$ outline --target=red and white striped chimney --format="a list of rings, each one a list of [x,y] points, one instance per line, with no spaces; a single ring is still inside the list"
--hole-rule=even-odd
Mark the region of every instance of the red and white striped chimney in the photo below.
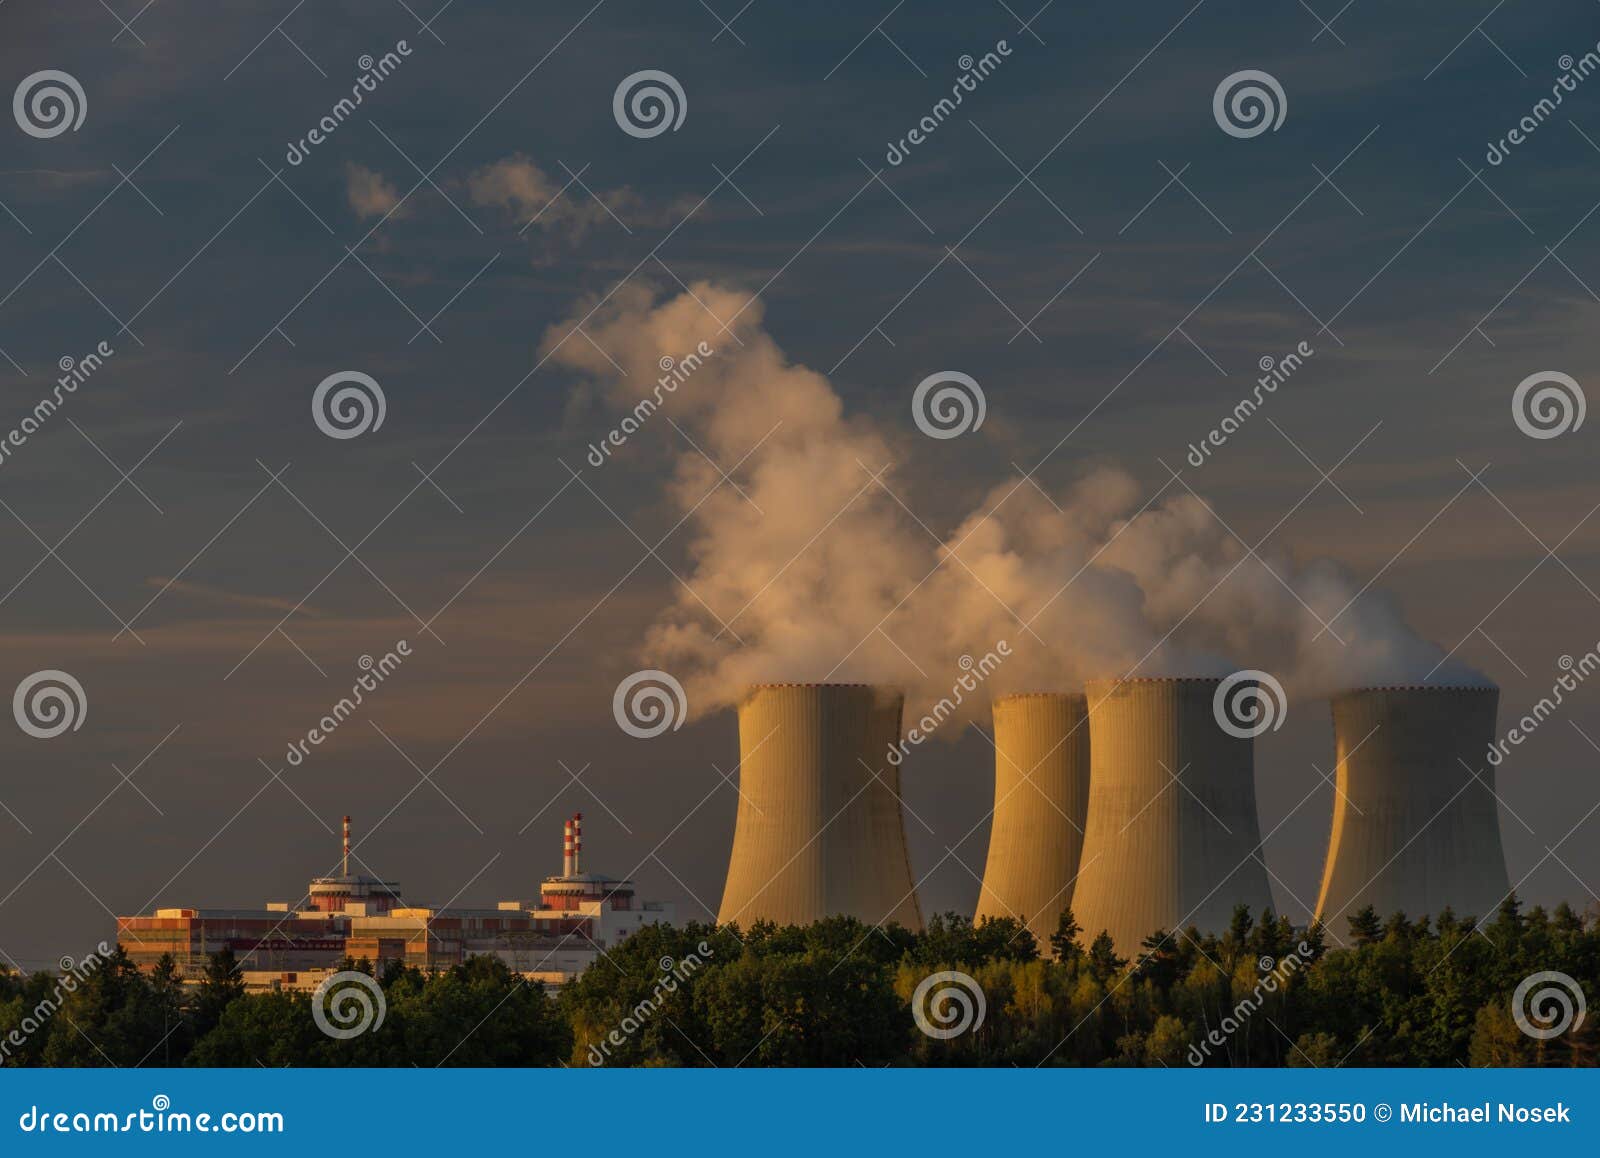
[[[575,858],[574,853],[574,824],[572,819],[568,819],[564,826],[564,843],[563,876],[570,877],[574,875]]]
[[[351,831],[351,817],[347,814],[343,818],[342,863],[342,875],[348,877],[349,873],[349,859],[351,843],[350,839]]]
[[[581,846],[582,842],[581,831],[582,812],[574,814],[573,823],[573,854],[572,867],[570,875],[578,875],[581,871]]]

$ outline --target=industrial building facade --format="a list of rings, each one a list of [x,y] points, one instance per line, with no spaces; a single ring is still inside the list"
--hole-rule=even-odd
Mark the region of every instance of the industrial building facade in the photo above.
[[[994,810],[975,919],[1016,918],[1045,946],[1070,907],[1086,940],[1108,931],[1120,956],[1133,959],[1156,930],[1220,932],[1240,904],[1257,913],[1273,907],[1257,812],[1252,738],[1218,721],[1215,677],[1088,680],[1085,693],[1041,692],[1003,696],[994,701]],[[750,688],[739,706],[739,803],[718,924],[804,925],[836,914],[921,931],[923,922],[902,819],[900,765],[886,757],[901,739],[902,696],[898,691],[862,684],[762,684]],[[348,816],[341,873],[312,880],[302,902],[251,909],[170,908],[118,919],[118,943],[145,970],[169,954],[187,980],[201,976],[210,955],[229,949],[252,985],[303,985],[347,958],[437,971],[477,956],[494,956],[519,973],[560,984],[647,923],[673,921],[672,905],[638,900],[633,882],[582,871],[581,813],[565,824],[563,873],[543,879],[537,896],[487,908],[419,906],[404,900],[398,882],[350,871]],[[1328,849],[1314,917],[1339,938],[1343,920],[1369,904],[1379,913],[1489,915],[1509,893],[1492,768],[1476,763],[1492,742],[1499,692],[1490,686],[1357,688],[1332,697],[1337,772]]]
[[[496,908],[428,907],[405,903],[398,883],[349,871],[349,817],[345,818],[343,872],[311,881],[301,907],[278,902],[259,909],[162,908],[150,915],[118,917],[118,943],[140,969],[151,970],[169,953],[183,979],[198,980],[211,954],[232,950],[248,986],[308,988],[345,959],[367,960],[380,969],[393,961],[427,971],[445,970],[476,956],[493,956],[530,978],[560,985],[630,934],[651,923],[672,923],[673,905],[639,900],[632,881],[581,871],[581,812],[566,822],[563,873],[543,879],[537,899],[502,901]]]

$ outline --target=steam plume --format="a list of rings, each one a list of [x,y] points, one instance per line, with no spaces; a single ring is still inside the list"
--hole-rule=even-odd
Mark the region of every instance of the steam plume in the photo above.
[[[663,428],[638,437],[676,448],[668,496],[691,526],[687,585],[649,631],[641,659],[683,678],[697,712],[734,703],[749,683],[830,680],[896,684],[908,689],[908,717],[949,693],[964,664],[1008,640],[1012,653],[989,680],[988,691],[1079,688],[1087,678],[1111,675],[1220,674],[1247,667],[1271,671],[1296,695],[1322,695],[1345,685],[1422,682],[1444,653],[1414,633],[1390,598],[1361,586],[1331,560],[1296,566],[1286,557],[1251,558],[1201,500],[1175,487],[1147,507],[1149,491],[1122,469],[1097,469],[1051,498],[1020,477],[1000,483],[939,542],[900,502],[909,489],[886,466],[916,454],[862,417],[850,417],[824,375],[790,361],[762,327],[762,305],[731,289],[702,281],[669,298],[632,284],[546,333],[544,350],[594,381],[617,412],[632,412],[658,381],[662,357],[680,358],[703,343],[716,351],[689,375],[640,420]],[[1430,682],[1485,682],[1463,664],[1445,662]],[[988,696],[967,696],[970,714],[984,715]],[[668,417],[699,445],[697,450],[667,426]],[[731,472],[740,489],[723,482],[718,466]]]

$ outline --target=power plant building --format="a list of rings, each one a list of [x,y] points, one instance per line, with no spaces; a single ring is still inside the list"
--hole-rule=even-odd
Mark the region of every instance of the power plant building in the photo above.
[[[1458,916],[1489,916],[1511,891],[1501,843],[1493,767],[1482,765],[1483,754],[1493,743],[1498,694],[1494,687],[1413,686],[1357,689],[1332,698],[1337,767],[1332,827],[1316,916],[1342,937],[1345,919],[1371,904],[1382,919],[1401,911],[1413,918],[1437,914],[1448,905]]]
[[[1044,946],[1070,906],[1087,941],[1107,930],[1120,956],[1133,959],[1152,932],[1223,931],[1241,903],[1255,913],[1272,907],[1256,805],[1252,738],[1224,728],[1213,705],[1221,680],[1211,678],[1089,680],[1085,695],[1057,692],[1002,696],[994,702],[995,808],[976,918],[1018,917]],[[736,826],[717,923],[803,925],[835,915],[923,929],[902,816],[898,759],[903,697],[871,684],[756,684],[739,703],[740,767]],[[560,984],[639,927],[674,920],[672,905],[639,901],[633,881],[583,871],[581,813],[565,822],[562,873],[544,878],[535,898],[504,901],[494,908],[424,907],[404,899],[398,882],[351,869],[348,816],[340,872],[311,880],[302,902],[251,909],[161,908],[150,914],[117,918],[119,945],[146,971],[170,954],[185,980],[199,980],[211,954],[231,949],[248,983],[258,987],[310,987],[348,957],[437,971],[488,954],[528,977]],[[1315,916],[1338,938],[1348,917],[1369,904],[1379,914],[1488,916],[1511,891],[1501,844],[1493,767],[1478,766],[1493,740],[1498,691],[1491,687],[1412,686],[1355,689],[1332,698],[1337,767],[1331,831]]]
[[[1255,913],[1272,906],[1267,874],[1262,860],[1254,784],[1252,741],[1225,732],[1214,715],[1213,697],[1221,681],[1209,678],[1090,680],[1087,685],[1091,763],[1088,815],[1072,909],[1088,940],[1108,930],[1121,957],[1136,958],[1143,940],[1158,929],[1176,933],[1193,925],[1206,933],[1226,929],[1236,905],[1245,904]]]
[[[862,684],[764,684],[750,689],[739,706],[740,766],[736,828],[718,922],[748,925],[762,919],[781,924],[806,924],[832,915],[849,915],[872,925],[895,922],[915,931],[923,928],[903,830],[898,768],[886,755],[900,740],[902,696],[897,692]]]
[[[1062,911],[1071,906],[1080,863],[1090,792],[1090,731],[1086,697],[1080,693],[1026,693],[1005,696],[994,700],[995,793],[987,860],[975,916],[978,920],[1011,917],[1024,921],[1042,948],[1057,929]]]
[[[370,961],[377,970],[394,961],[428,972],[448,969],[474,956],[496,956],[515,972],[554,985],[570,980],[607,950],[647,924],[673,922],[674,905],[639,900],[632,881],[581,871],[581,812],[565,822],[563,873],[543,879],[536,899],[504,901],[492,908],[418,906],[402,900],[398,883],[350,871],[350,817],[345,817],[343,872],[311,881],[302,907],[276,902],[261,909],[161,908],[151,915],[118,917],[118,942],[136,966],[152,971],[165,953],[171,955],[182,979],[198,981],[211,954],[232,950],[247,985],[256,988],[312,988],[346,958]]]

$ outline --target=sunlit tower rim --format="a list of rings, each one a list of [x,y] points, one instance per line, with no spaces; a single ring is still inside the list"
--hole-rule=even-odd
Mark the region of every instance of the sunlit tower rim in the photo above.
[[[805,924],[833,915],[850,915],[870,924],[896,922],[914,930],[922,927],[907,851],[899,792],[899,770],[887,757],[900,738],[902,696],[896,691],[864,684],[778,683],[751,686],[739,705],[740,758],[738,816],[718,922]]]
[[[760,689],[777,688],[868,688],[877,690],[886,695],[892,694],[889,689],[881,688],[877,685],[861,682],[819,682],[797,681],[757,682],[748,686],[747,692],[752,693]]]
[[[1272,902],[1263,860],[1254,787],[1253,741],[1227,733],[1216,718],[1213,703],[1220,679],[1206,677],[1158,678],[1088,680],[1090,771],[1087,822],[1072,906],[1086,942],[1108,930],[1121,957],[1136,958],[1143,940],[1158,929],[1174,933],[1193,925],[1204,931],[1222,931],[1236,906],[1244,903],[1257,915]]]
[[[1347,918],[1370,904],[1382,919],[1400,911],[1415,919],[1450,907],[1459,916],[1489,916],[1511,891],[1501,841],[1493,768],[1484,756],[1494,739],[1499,690],[1489,685],[1399,685],[1346,690],[1331,698],[1337,768],[1328,851],[1316,911],[1335,937],[1344,937]]]
[[[1021,692],[997,698],[992,705],[995,795],[987,859],[975,919],[1011,917],[1023,920],[1041,947],[1047,947],[1064,909],[1070,906],[1079,865],[1089,797],[1090,743],[1086,696],[1080,692]]]

